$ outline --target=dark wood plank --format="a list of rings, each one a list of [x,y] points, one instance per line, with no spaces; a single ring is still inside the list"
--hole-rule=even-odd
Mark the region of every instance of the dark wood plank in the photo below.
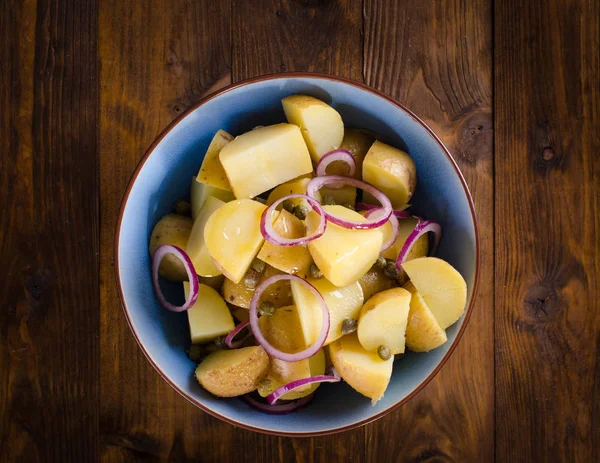
[[[0,343],[0,461],[93,461],[98,453],[99,376],[98,363],[99,288],[98,283],[98,165],[96,156],[98,91],[96,1],[28,0],[7,0],[0,9],[0,199]]]
[[[596,0],[540,0],[525,2],[495,2],[496,172],[496,367],[496,391],[497,461],[600,461],[600,285],[600,137],[600,3]]]
[[[232,430],[230,426],[201,412],[176,393],[149,364],[135,342],[121,309],[114,281],[113,239],[120,202],[132,172],[148,146],[169,122],[204,95],[230,83],[230,5],[228,1],[219,2],[178,0],[174,1],[124,2],[116,0],[101,2],[99,52],[101,68],[100,159],[101,243],[101,400],[101,461],[168,460],[216,460],[230,452]]]
[[[494,454],[494,403],[493,258],[494,254],[493,217],[492,27],[492,0],[440,1],[435,2],[382,0],[365,0],[365,82],[385,92],[413,110],[431,126],[447,145],[462,171],[472,192],[478,214],[481,243],[481,273],[476,305],[468,327],[459,345],[448,362],[432,382],[405,406],[367,428],[372,441],[377,444],[372,447],[372,461],[492,461]],[[397,439],[390,439],[385,436],[403,436]]]
[[[362,51],[362,0],[348,0],[335,2],[314,0],[272,2],[265,0],[248,2],[236,2],[233,11],[232,38],[233,54],[233,82],[259,75],[283,71],[304,71],[325,72],[362,81],[363,56]],[[279,438],[253,433],[239,429],[233,431],[234,443],[232,461],[273,461],[292,462],[371,461],[367,432],[365,427],[336,436],[306,439]]]

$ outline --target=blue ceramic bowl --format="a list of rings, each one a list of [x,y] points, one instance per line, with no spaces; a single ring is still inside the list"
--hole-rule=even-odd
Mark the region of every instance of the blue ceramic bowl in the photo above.
[[[133,333],[147,358],[168,383],[191,402],[203,410],[227,422],[247,429],[280,435],[320,435],[351,429],[379,418],[407,401],[429,382],[452,352],[466,326],[472,307],[477,281],[479,258],[478,231],[473,203],[465,181],[448,151],[432,131],[413,113],[388,97],[359,83],[325,75],[295,73],[266,76],[233,85],[206,98],[184,113],[159,136],[146,153],[134,173],[123,200],[115,238],[116,277],[125,313]],[[384,397],[375,405],[343,383],[321,385],[312,404],[290,415],[280,416],[266,415],[254,410],[239,399],[219,399],[206,392],[193,377],[195,365],[185,354],[189,339],[186,315],[168,312],[159,306],[152,290],[148,246],[150,233],[157,221],[169,212],[174,201],[189,194],[190,178],[197,173],[212,136],[220,128],[237,136],[257,125],[266,125],[286,121],[280,101],[286,96],[298,93],[312,95],[332,105],[341,115],[346,126],[370,129],[384,141],[409,152],[417,164],[418,184],[412,203],[415,213],[442,223],[443,235],[438,255],[460,271],[468,285],[468,306],[463,318],[447,330],[448,343],[429,353],[409,353],[395,363],[392,378]],[[172,288],[173,297],[181,297],[179,285]]]

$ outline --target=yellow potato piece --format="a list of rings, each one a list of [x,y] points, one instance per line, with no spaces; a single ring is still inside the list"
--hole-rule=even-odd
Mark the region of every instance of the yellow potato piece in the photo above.
[[[445,329],[457,321],[462,315],[465,309],[467,294],[466,282],[460,273],[444,260],[433,257],[424,257],[403,263],[402,266],[410,279],[437,320],[441,328]]]
[[[431,311],[410,280],[404,286],[412,295],[406,331],[406,347],[415,352],[427,352],[440,346],[448,340],[444,329],[442,329]]]
[[[374,266],[357,281],[359,283],[363,291],[364,299],[369,300],[374,294],[393,288],[395,285],[395,281],[387,277],[382,269],[380,269]]]
[[[366,351],[361,345],[355,332],[339,339],[328,346],[330,357],[334,366],[343,379],[354,389],[361,394],[372,399],[373,405],[382,398],[391,378],[394,357],[392,356],[387,360],[383,360],[375,353]]]
[[[189,237],[185,249],[193,264],[196,272],[199,276],[210,277],[217,276],[223,274],[215,264],[207,248],[204,236],[205,227],[208,220],[213,213],[226,203],[214,197],[208,197],[195,220]]]
[[[405,349],[405,335],[410,307],[411,293],[402,288],[393,288],[375,295],[366,302],[361,310],[357,332],[359,341],[366,350],[372,352],[377,352],[379,346],[387,346],[393,355],[404,353]]]
[[[221,150],[219,157],[234,193],[237,198],[251,198],[292,179],[313,171],[309,153],[299,128],[293,125],[282,123],[253,130],[237,137]]]
[[[190,192],[191,214],[193,219],[196,219],[207,198],[214,197],[224,202],[228,202],[235,199],[232,192],[211,186],[197,181],[196,177],[193,177],[192,180]]]
[[[341,188],[337,189],[331,188],[326,186],[321,188],[319,191],[320,196],[325,200],[325,198],[330,197],[336,204],[345,206],[350,205],[354,207],[356,203],[356,194],[357,190],[356,187],[349,185],[345,185]]]
[[[153,256],[156,249],[161,245],[166,244],[176,246],[185,251],[187,243],[193,224],[193,222],[191,218],[175,214],[169,214],[160,219],[153,229],[150,239],[149,252]],[[159,268],[159,274],[168,280],[181,282],[187,280],[188,276],[184,266],[178,258],[168,253],[163,259]]]
[[[289,123],[294,124],[300,128],[314,162],[318,162],[323,155],[332,150],[337,149],[340,145],[344,136],[344,127],[342,119],[339,113],[329,105],[318,99],[310,96],[302,95],[295,95],[284,98],[282,101],[283,108]]]
[[[307,346],[304,340],[300,327],[298,312],[294,305],[278,308],[272,316],[261,316],[259,319],[259,329],[268,342],[274,347],[282,352],[291,353],[296,353],[304,350]]]
[[[306,280],[315,287],[324,298],[330,314],[330,328],[324,345],[327,345],[343,336],[341,330],[343,321],[348,318],[357,319],[364,301],[362,288],[357,281],[347,286],[339,288],[335,286],[325,278]],[[317,299],[305,285],[291,281],[291,287],[293,296],[298,312],[302,332],[306,344],[310,345],[315,342],[322,327],[322,314],[321,307]]]
[[[219,158],[219,155],[224,146],[233,140],[233,136],[223,130],[219,130],[215,135],[209,146],[200,169],[197,176],[197,181],[227,191],[231,191],[231,187]]]
[[[286,273],[300,276],[302,278],[307,278],[313,260],[306,245],[288,246],[279,246],[270,242],[265,240],[265,241],[257,257],[273,267]],[[280,237],[292,239],[305,237],[305,230],[304,223],[296,217],[283,209],[273,224],[273,228]]]
[[[266,206],[256,201],[248,199],[242,199],[226,203],[211,214],[205,226],[204,233],[205,244],[216,265],[226,277],[236,283],[241,281],[263,244],[264,239],[260,231],[260,222],[262,214]]]
[[[402,151],[379,141],[375,141],[369,150],[364,160],[362,170],[363,180],[375,186],[387,195],[395,209],[404,209],[411,198],[415,188],[417,180],[415,163],[409,155]]]
[[[360,129],[346,128],[342,142],[339,148],[344,149],[350,152],[354,158],[356,165],[356,169],[354,177],[358,179],[362,179],[362,166],[365,156],[375,139],[371,135]],[[337,161],[330,164],[327,170],[327,174],[332,175],[347,175],[349,171],[347,164],[341,161]]]
[[[372,266],[378,257],[382,242],[382,233],[379,229],[365,230],[356,230],[346,229],[329,222],[326,231],[323,236],[309,243],[308,247],[315,263],[330,282],[339,287],[344,287],[359,280]],[[356,212],[341,206],[324,206],[325,210],[333,215],[347,220],[366,221],[361,215]],[[309,235],[318,227],[319,215],[315,212],[311,210],[305,222]]]
[[[209,392],[220,397],[235,397],[251,392],[256,389],[260,381],[269,373],[269,357],[261,346],[252,346],[239,349],[229,350],[222,350],[209,354],[196,368],[195,375],[199,383]]]
[[[267,205],[271,205],[276,201],[291,194],[306,194],[307,186],[311,179],[304,177],[281,184],[272,190],[267,199]],[[303,205],[310,207],[305,199],[299,198],[294,198],[290,200],[295,206],[299,205]],[[276,209],[281,210],[283,205],[281,203]],[[318,196],[316,200],[320,200],[320,196]]]
[[[222,287],[223,298],[229,303],[236,306],[248,309],[255,290],[249,289],[245,286],[243,281],[235,283],[226,278]],[[277,307],[290,306],[293,302],[289,280],[281,280],[269,286],[263,293],[261,297],[261,302],[266,301],[270,301]],[[259,284],[271,276],[284,273],[267,264],[265,271],[261,276],[259,280]]]
[[[218,337],[227,334],[233,330],[235,326],[232,316],[225,302],[218,292],[212,288],[204,284],[200,284],[198,298],[194,305],[187,312],[192,344],[201,344],[210,342],[214,340]],[[183,282],[186,300],[189,293],[189,282]]]

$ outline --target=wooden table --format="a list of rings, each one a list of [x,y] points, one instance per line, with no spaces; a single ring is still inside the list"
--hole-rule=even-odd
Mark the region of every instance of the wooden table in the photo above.
[[[1,461],[161,461],[416,461],[497,462],[536,461],[600,462],[600,2],[596,0],[335,0],[168,0],[3,0],[0,10],[0,455]],[[480,223],[483,262],[476,308],[458,349],[436,378],[406,405],[377,422],[340,435],[307,439],[278,438],[239,430],[201,412],[172,390],[149,365],[133,339],[121,310],[114,281],[113,238],[120,200],[133,170],[151,141],[167,124],[200,98],[230,83],[261,74],[294,70],[327,72],[364,82],[394,97],[431,124],[452,151],[473,193]]]

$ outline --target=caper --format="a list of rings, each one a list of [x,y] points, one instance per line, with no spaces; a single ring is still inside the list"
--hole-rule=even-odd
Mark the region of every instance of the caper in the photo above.
[[[283,209],[284,209],[290,213],[294,213],[295,206],[294,202],[290,199],[287,199],[283,201],[282,204]]]
[[[262,379],[258,384],[258,388],[263,394],[267,394],[268,395],[272,390],[272,381],[269,379]]]
[[[400,272],[397,268],[395,262],[391,261],[387,261],[384,271],[385,275],[389,278],[394,280],[399,278],[400,274]]]
[[[262,275],[265,271],[266,267],[266,263],[263,261],[259,259],[255,258],[252,262],[250,267],[259,274]]]
[[[225,340],[225,336],[218,336],[214,341],[215,346],[219,349],[223,349],[226,347]]]
[[[299,205],[295,207],[294,213],[297,218],[301,220],[305,220],[307,216],[310,211],[308,207],[304,205]]]
[[[323,276],[322,272],[321,271],[316,264],[312,263],[310,267],[310,273],[312,278],[322,278]]]
[[[205,347],[197,344],[192,344],[187,350],[187,354],[189,359],[197,363],[200,363],[206,355],[207,353]]]
[[[184,215],[185,216],[189,216],[191,212],[191,205],[188,201],[184,200],[177,200],[174,205],[173,209],[176,214]]]
[[[341,333],[344,335],[349,334],[355,331],[356,331],[358,323],[356,319],[350,318],[346,318],[348,319],[343,320],[342,324]]]
[[[259,305],[258,312],[261,316],[270,316],[274,314],[276,310],[275,304],[273,302],[269,301],[264,301]]]
[[[387,360],[391,358],[391,352],[388,346],[384,345],[380,345],[378,348],[377,353],[379,357],[383,360]]]
[[[260,274],[255,270],[253,269],[249,269],[244,277],[244,286],[248,289],[252,290],[256,288],[259,283],[260,278]]]
[[[324,197],[322,203],[324,205],[336,205],[336,203],[335,199],[331,196],[328,195]]]
[[[214,342],[204,346],[207,353],[212,353],[223,349],[223,348],[219,346]]]
[[[382,256],[379,256],[374,265],[375,267],[379,269],[383,269],[385,268],[387,264],[387,260]]]

